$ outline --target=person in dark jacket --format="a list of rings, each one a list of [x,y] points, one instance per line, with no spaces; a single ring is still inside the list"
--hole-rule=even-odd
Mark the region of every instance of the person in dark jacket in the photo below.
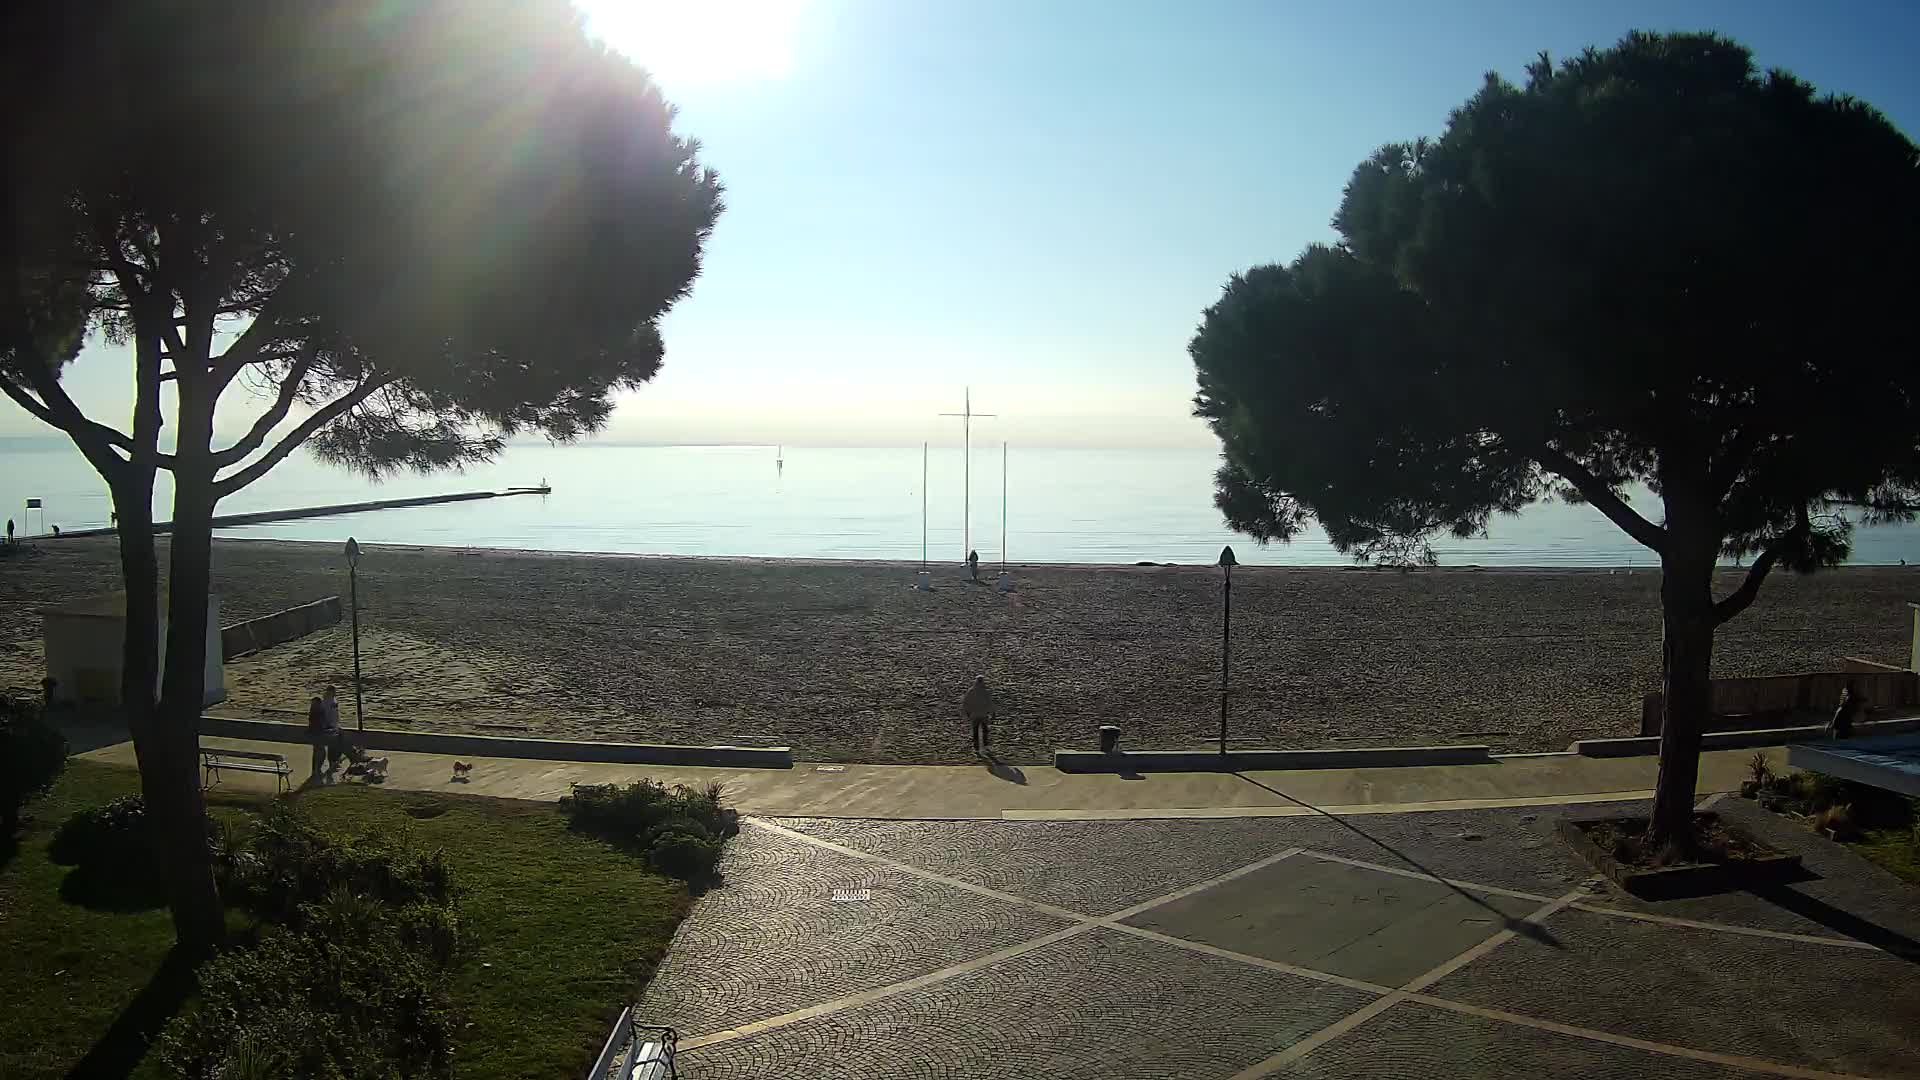
[[[1854,723],[1865,716],[1867,703],[1864,697],[1858,693],[1853,685],[1849,684],[1843,691],[1840,703],[1830,721],[1826,733],[1829,738],[1843,739],[1851,737]]]
[[[307,716],[307,734],[312,748],[311,767],[312,781],[318,785],[330,782],[332,769],[330,760],[334,734],[329,729],[328,712],[322,697],[311,698]]]

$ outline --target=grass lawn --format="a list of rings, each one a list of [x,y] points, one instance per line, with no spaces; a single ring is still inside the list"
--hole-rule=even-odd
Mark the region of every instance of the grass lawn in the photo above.
[[[570,831],[551,805],[385,791],[350,785],[302,793],[296,803],[324,827],[346,833],[381,827],[408,830],[424,845],[448,850],[460,892],[462,958],[454,979],[454,995],[466,1023],[456,1051],[456,1075],[473,1080],[578,1075],[590,1061],[613,1018],[658,960],[689,903],[685,885],[650,873],[637,858]],[[0,869],[0,980],[8,1005],[0,1010],[0,1078],[64,1077],[160,972],[173,936],[166,910],[108,901],[70,881],[73,869],[49,862],[45,848],[56,826],[74,810],[139,790],[136,774],[126,770],[75,760],[51,796],[29,807],[32,817],[16,853]],[[136,1066],[140,1040],[122,1038],[109,1075],[153,1076],[158,1070]],[[212,812],[243,825],[265,799],[239,797],[218,802]]]
[[[1909,827],[1863,830],[1860,839],[1849,844],[1855,851],[1910,883],[1920,885],[1920,845],[1915,844],[1915,831]]]

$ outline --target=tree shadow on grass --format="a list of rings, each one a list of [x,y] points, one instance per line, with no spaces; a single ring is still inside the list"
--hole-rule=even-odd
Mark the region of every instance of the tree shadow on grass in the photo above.
[[[1476,905],[1486,909],[1498,918],[1506,930],[1552,948],[1563,948],[1558,940],[1541,924],[1509,916],[1478,896],[1445,879],[1405,853],[1354,825],[1344,818],[1236,771],[1231,775],[1322,816],[1382,849],[1429,879],[1439,883]]]
[[[151,868],[139,867],[111,860],[90,859],[74,866],[61,881],[59,895],[63,901],[91,910],[118,913],[132,913],[152,910],[165,906],[166,901],[159,874]]]
[[[102,1033],[87,1053],[67,1074],[67,1080],[124,1080],[145,1058],[151,1043],[168,1021],[178,1014],[194,990],[196,965],[176,947],[169,952],[150,980]]]
[[[1782,884],[1758,884],[1748,887],[1751,894],[1843,935],[1872,946],[1881,951],[1912,963],[1920,964],[1920,942]]]

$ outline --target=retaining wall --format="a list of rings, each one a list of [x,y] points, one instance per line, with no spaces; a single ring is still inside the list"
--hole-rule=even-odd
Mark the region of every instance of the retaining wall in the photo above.
[[[1230,750],[1225,754],[1203,750],[1167,751],[1140,750],[1105,753],[1095,750],[1056,750],[1053,763],[1059,771],[1085,773],[1097,772],[1122,773],[1165,771],[1246,771],[1491,764],[1490,748],[1485,745],[1459,745],[1455,746],[1387,748],[1351,748],[1312,750]]]
[[[221,631],[223,658],[231,659],[293,640],[339,623],[342,618],[342,605],[339,596],[330,596],[320,600],[275,612],[265,616],[224,627]]]
[[[369,729],[362,732],[348,732],[349,739],[360,748],[473,757],[495,757],[609,763],[751,768],[792,768],[793,759],[790,747],[692,746],[529,739],[444,733]],[[304,724],[202,716],[200,724],[201,736],[306,744],[309,738]]]

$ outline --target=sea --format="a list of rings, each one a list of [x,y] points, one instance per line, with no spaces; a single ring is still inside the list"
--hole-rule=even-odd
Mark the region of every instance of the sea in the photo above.
[[[661,555],[960,562],[973,549],[984,563],[1213,564],[1229,544],[1242,564],[1339,566],[1353,563],[1316,531],[1266,547],[1226,528],[1211,500],[1218,453],[1205,449],[1032,449],[1017,447],[931,448],[868,448],[619,445],[591,443],[513,445],[495,462],[460,473],[402,474],[375,483],[297,452],[260,481],[219,504],[225,514],[545,484],[551,493],[302,519],[219,530],[225,537],[368,543]],[[1553,502],[1494,519],[1482,537],[1433,541],[1441,565],[1633,568],[1654,565],[1651,556],[1591,507]],[[71,444],[58,439],[0,438],[0,507],[24,535],[106,525],[111,508],[105,486]],[[1920,526],[1892,525],[1856,529],[1852,561],[1862,564],[1920,563]],[[164,472],[154,506],[158,521],[171,516]],[[1642,512],[1657,518],[1658,503],[1643,493]]]

